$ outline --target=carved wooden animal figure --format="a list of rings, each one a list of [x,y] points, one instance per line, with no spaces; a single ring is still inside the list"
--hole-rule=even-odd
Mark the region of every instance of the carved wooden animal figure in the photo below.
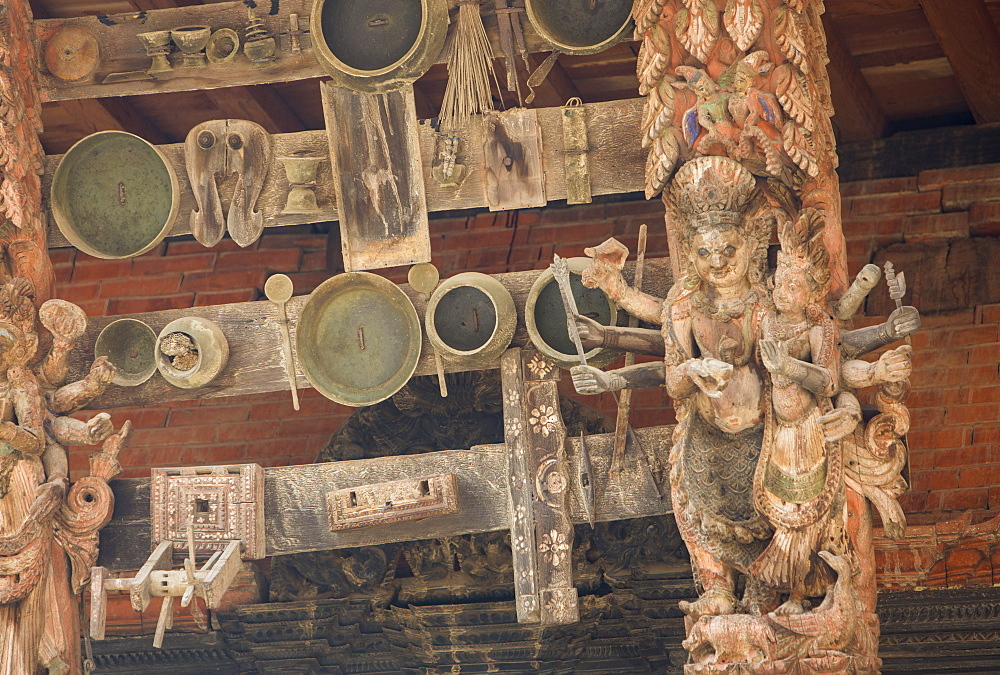
[[[764,663],[773,661],[776,657],[777,642],[773,628],[763,617],[739,614],[720,616],[703,616],[694,623],[687,638],[682,642],[682,646],[689,652],[696,663],[721,664],[744,663]]]

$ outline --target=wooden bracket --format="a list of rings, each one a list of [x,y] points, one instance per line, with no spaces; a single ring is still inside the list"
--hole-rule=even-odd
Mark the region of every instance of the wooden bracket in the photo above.
[[[340,235],[346,271],[359,271],[431,261],[430,238],[415,105],[412,85],[382,94],[365,94],[329,84],[322,84],[321,88],[340,223]]]
[[[257,463],[241,465],[152,469],[151,507],[152,541],[166,540],[178,544],[185,543],[187,526],[193,525],[195,554],[203,558],[226,547],[230,540],[241,540],[245,547],[241,556],[247,560],[264,558],[265,554],[264,542],[263,471]]]
[[[566,431],[560,415],[558,385],[561,370],[534,350],[509,349],[501,358],[506,443],[511,453],[509,474],[511,529],[517,617],[519,622],[536,622],[544,624],[572,623],[579,620],[577,592],[573,585],[571,564],[574,529],[569,513],[570,469],[566,451]]]
[[[584,204],[592,202],[592,197],[588,156],[590,149],[587,131],[586,108],[577,97],[569,101],[562,109],[564,152],[564,164],[566,175],[567,204]]]
[[[486,139],[484,147],[484,155],[486,170],[485,193],[489,209],[493,211],[540,207],[546,204],[544,177],[542,162],[542,142],[538,127],[536,110],[518,108],[501,113],[490,114],[486,118]]]
[[[441,473],[432,475],[339,489],[327,494],[327,505],[331,532],[415,520],[454,513],[459,509],[456,477],[454,473]]]

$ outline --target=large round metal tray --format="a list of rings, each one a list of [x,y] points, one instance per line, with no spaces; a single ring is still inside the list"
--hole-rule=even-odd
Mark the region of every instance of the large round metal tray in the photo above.
[[[164,238],[175,219],[179,208],[179,185],[175,172],[166,158],[156,147],[136,135],[119,131],[104,131],[90,135],[76,143],[63,157],[53,176],[51,195],[51,209],[57,225],[68,241],[86,253],[99,258],[128,258],[150,250]]]
[[[313,0],[310,26],[313,32],[314,51],[321,66],[336,84],[367,93],[382,93],[398,89],[420,77],[437,59],[443,48],[448,26],[448,9],[446,0]]]
[[[381,276],[366,272],[351,272],[332,277],[315,289],[303,307],[297,326],[296,343],[300,364],[308,380],[323,395],[341,404],[358,407],[374,404],[391,396],[404,386],[415,371],[421,350],[422,335],[419,318],[411,302],[398,286]]]

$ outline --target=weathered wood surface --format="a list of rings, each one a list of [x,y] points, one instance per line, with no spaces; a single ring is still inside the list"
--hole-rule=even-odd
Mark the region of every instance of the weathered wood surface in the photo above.
[[[413,90],[412,86],[382,94],[358,93],[346,88],[323,83],[321,89],[337,202],[341,210],[340,235],[345,271],[360,271],[431,261],[431,247]]]
[[[589,156],[592,195],[638,192],[643,189],[645,156],[640,143],[641,98],[586,105],[591,150]],[[439,185],[431,173],[436,151],[437,133],[423,120],[417,128],[428,211],[438,211],[486,207],[485,190],[484,131],[481,124],[475,123],[463,133],[462,162],[469,174],[458,188]],[[318,171],[316,193],[319,210],[311,214],[282,214],[289,187],[283,166],[272,166],[266,177],[258,202],[266,227],[335,221],[339,219],[331,163],[322,161]],[[562,107],[537,109],[537,120],[541,138],[545,193],[548,200],[566,199],[567,193],[564,165]],[[174,167],[180,184],[180,216],[168,236],[184,235],[191,232],[187,216],[197,205],[184,166],[184,143],[158,146]],[[272,135],[273,159],[301,152],[314,156],[329,157],[329,149],[325,130]],[[46,171],[42,178],[45,210],[49,212],[48,199],[52,175],[62,155],[46,156]],[[49,247],[62,247],[70,245],[50,218]],[[227,205],[233,191],[233,182],[219,181],[223,203]]]
[[[538,132],[538,123],[536,111],[527,109],[516,109],[490,115],[485,118],[486,139],[484,147],[486,203],[491,211],[507,210],[545,206],[546,201],[542,155],[542,140]]]
[[[64,82],[43,71],[39,85],[43,101],[126,96],[283,82],[326,76],[310,48],[295,54],[280,40],[275,62],[263,68],[256,68],[241,54],[227,64],[195,69],[181,69],[157,74],[156,78],[105,84],[101,84],[110,73],[146,72],[151,62],[136,34],[191,25],[209,25],[214,30],[229,28],[235,30],[242,40],[247,19],[247,4],[240,2],[221,2],[201,5],[108,15],[38,20],[34,22],[35,37],[41,47],[58,30],[65,26],[75,26],[91,32],[101,45],[101,63],[94,76],[77,82]],[[299,13],[300,21],[311,14],[312,0],[285,0],[278,5],[277,1],[257,4],[257,15],[276,39],[287,29],[289,13]],[[482,12],[485,26],[496,54],[500,53],[496,15],[491,7],[484,7]],[[530,52],[550,51],[550,47],[536,34],[527,21],[523,21],[526,46]],[[443,51],[436,61],[445,62],[448,55]],[[277,15],[269,14],[273,6]]]
[[[921,314],[950,311],[1000,302],[1000,268],[995,264],[1000,257],[1000,237],[978,237],[896,244],[880,249],[872,261],[882,267],[886,261],[891,261],[897,272],[905,272],[908,288],[902,303],[920,308]],[[867,299],[866,313],[871,316],[886,316],[897,307],[882,285],[870,293]]]
[[[345,547],[361,546],[508,529],[510,521],[507,485],[509,450],[500,444],[431,453],[265,469],[265,534],[268,556]],[[456,514],[385,526],[337,532],[330,531],[325,494],[343,488],[442,472],[457,473],[459,510]],[[620,476],[610,485],[607,476],[613,444],[613,434],[587,436],[595,486],[595,521],[600,522],[670,513],[669,493],[659,500],[648,472],[639,461],[638,451],[629,446]],[[117,500],[112,520],[102,532],[102,554],[98,563],[112,571],[139,569],[153,548],[150,537],[149,478],[111,481]],[[671,426],[636,429],[640,442],[666,459],[670,446]],[[570,482],[568,504],[569,518],[576,524],[588,522],[575,485]],[[570,439],[569,472],[574,475],[579,469],[577,439]]]
[[[523,478],[528,475],[528,440],[524,430],[526,422],[521,398],[524,388],[521,373],[519,349],[509,349],[501,357],[502,390],[505,425],[504,430],[505,442],[508,448],[508,460],[505,474],[509,499],[508,510],[517,618],[519,622],[538,622],[540,618],[538,579],[536,572],[537,547],[533,507],[533,486]]]
[[[174,401],[242,395],[284,390],[289,387],[282,349],[281,325],[278,308],[270,301],[259,301],[128,315],[145,322],[157,333],[169,322],[180,317],[195,316],[210,319],[219,326],[229,341],[230,355],[226,368],[210,385],[197,389],[182,389],[171,386],[158,373],[138,387],[112,387],[88,406],[92,409],[131,407]],[[523,311],[529,290],[540,271],[527,271],[495,275],[512,294],[518,313],[518,324],[511,346],[530,345],[524,321]],[[93,353],[93,347],[100,330],[119,316],[91,318],[71,363],[71,378],[84,376],[90,361],[85,355]],[[659,297],[665,297],[671,278],[668,259],[648,261],[642,289]],[[425,333],[416,375],[424,375],[436,373],[432,348]],[[294,343],[298,319],[308,296],[298,296],[286,303],[289,329]],[[401,285],[423,321],[427,300],[407,285]],[[300,370],[296,380],[299,389],[312,387]],[[446,372],[458,372],[469,368],[446,362]],[[633,266],[626,267],[626,278],[631,279]],[[296,367],[302,367],[296,357]]]

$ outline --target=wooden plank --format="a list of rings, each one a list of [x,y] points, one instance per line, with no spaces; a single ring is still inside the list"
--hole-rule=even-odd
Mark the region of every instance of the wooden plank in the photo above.
[[[129,315],[149,324],[157,334],[169,321],[186,316],[197,316],[209,319],[217,323],[229,341],[230,355],[226,368],[210,385],[197,389],[182,389],[171,386],[158,373],[138,387],[111,387],[87,407],[94,409],[138,406],[174,401],[242,395],[286,390],[288,385],[277,306],[267,300]],[[511,293],[520,314],[512,345],[519,346],[530,344],[522,314],[529,290],[540,270],[495,275]],[[94,344],[101,329],[117,317],[95,317],[88,320],[88,327],[72,357],[70,381],[83,377],[88,371]],[[642,289],[664,298],[671,279],[667,258],[647,262],[648,267]],[[425,334],[416,375],[434,374],[436,370],[431,345]],[[308,296],[291,298],[286,306],[293,344],[299,316]],[[413,303],[420,317],[424,316],[427,299],[403,284],[402,289]],[[299,390],[311,386],[300,371],[296,380]],[[467,368],[445,362],[446,372],[458,372]],[[626,278],[630,278],[634,265],[626,265]]]
[[[920,0],[921,6],[953,69],[974,117],[978,123],[1000,122],[1000,57],[1000,32],[982,0]]]
[[[265,532],[268,556],[345,547],[363,546],[508,529],[510,525],[507,483],[509,452],[506,445],[484,445],[466,449],[409,455],[265,469]],[[338,532],[330,532],[325,494],[340,488],[414,477],[439,472],[457,473],[460,510],[455,514],[406,523]],[[628,448],[620,476],[610,485],[607,478],[614,439],[612,434],[587,436],[595,485],[595,521],[602,522],[671,513],[669,493],[659,499],[635,449]],[[111,484],[118,502],[112,521],[102,531],[102,555],[98,563],[112,571],[134,570],[143,564],[152,548],[149,533],[149,479],[114,480]],[[656,452],[666,461],[673,427],[661,426],[635,430],[642,444]],[[568,514],[573,523],[583,524],[588,520],[575,488],[568,495]],[[577,440],[570,439],[569,472],[574,475],[579,469]]]
[[[324,82],[321,87],[334,185],[341,214],[340,233],[345,271],[360,271],[431,261],[431,250],[426,199],[417,134],[417,123],[413,90],[409,86],[383,94],[364,94]]]
[[[591,174],[592,195],[640,192],[644,189],[645,152],[640,143],[643,98],[585,105],[591,150],[588,156]],[[438,211],[486,207],[484,184],[484,140],[481,125],[475,123],[463,133],[463,161],[470,175],[457,187],[442,186],[431,176],[431,167],[435,158],[437,135],[431,125],[423,122],[416,125],[428,211]],[[282,166],[272,166],[266,177],[258,203],[266,227],[339,220],[331,163],[323,162],[319,169],[316,193],[320,210],[313,214],[281,215],[289,186]],[[551,200],[565,199],[567,195],[563,148],[562,107],[537,109],[537,121],[542,143],[542,163],[546,197]],[[178,176],[181,194],[179,215],[169,236],[190,234],[189,213],[197,206],[184,168],[183,143],[158,146],[172,164]],[[330,154],[325,130],[272,135],[273,155],[275,159],[300,151],[326,157]],[[45,173],[42,178],[45,211],[50,212],[48,204],[52,175],[62,155],[46,156]],[[69,245],[50,218],[49,246],[55,248]],[[222,199],[227,203],[233,187],[223,185]]]
[[[534,349],[515,350],[516,362],[503,364],[518,368],[519,373],[508,374],[506,366],[502,371],[504,378],[522,381],[520,409],[521,432],[527,441],[527,473],[520,476],[529,483],[529,490],[534,496],[531,503],[535,548],[532,555],[537,586],[538,620],[543,625],[573,623],[579,620],[578,600],[572,573],[572,549],[574,541],[574,527],[567,509],[569,493],[579,488],[575,479],[580,470],[571,471],[566,449],[567,431],[561,418],[558,387],[561,371]],[[519,569],[515,563],[515,575]]]
[[[542,140],[538,131],[536,110],[519,108],[486,116],[484,153],[485,165],[485,193],[487,205],[491,211],[509,210],[544,206],[546,201],[542,160]]]
[[[501,369],[505,442],[509,453],[506,476],[509,499],[508,512],[517,618],[519,622],[539,622],[540,616],[538,580],[536,573],[537,546],[535,532],[535,521],[533,507],[533,485],[524,478],[528,476],[528,438],[524,432],[525,424],[522,402],[524,387],[519,349],[509,349],[501,356]]]
[[[34,22],[35,39],[42,46],[56,30],[65,26],[76,26],[91,32],[101,44],[102,62],[95,76],[81,82],[67,83],[42,72],[39,84],[42,101],[106,97],[219,88],[291,81],[326,76],[310,50],[306,49],[296,54],[279,47],[274,64],[258,69],[242,56],[227,64],[196,69],[178,69],[157,75],[155,79],[101,84],[109,73],[144,72],[150,61],[136,34],[169,29],[187,25],[209,25],[215,30],[226,27],[235,30],[242,36],[247,19],[247,3],[234,1],[106,15],[45,19]],[[302,17],[309,17],[313,0],[273,0],[257,4],[257,15],[273,35],[278,35],[287,23],[288,14],[297,13]],[[496,16],[492,8],[483,7],[483,22],[496,54],[500,53]],[[528,22],[524,21],[525,43],[531,53],[543,52],[551,49],[533,30]],[[444,63],[448,55],[444,51],[437,59]]]
[[[843,43],[835,26],[824,17],[824,27],[826,31],[829,62],[827,70],[829,76],[832,99],[836,102],[835,115],[832,119],[839,141],[854,141],[873,140],[884,136],[887,126],[887,122],[870,85],[853,60]]]

